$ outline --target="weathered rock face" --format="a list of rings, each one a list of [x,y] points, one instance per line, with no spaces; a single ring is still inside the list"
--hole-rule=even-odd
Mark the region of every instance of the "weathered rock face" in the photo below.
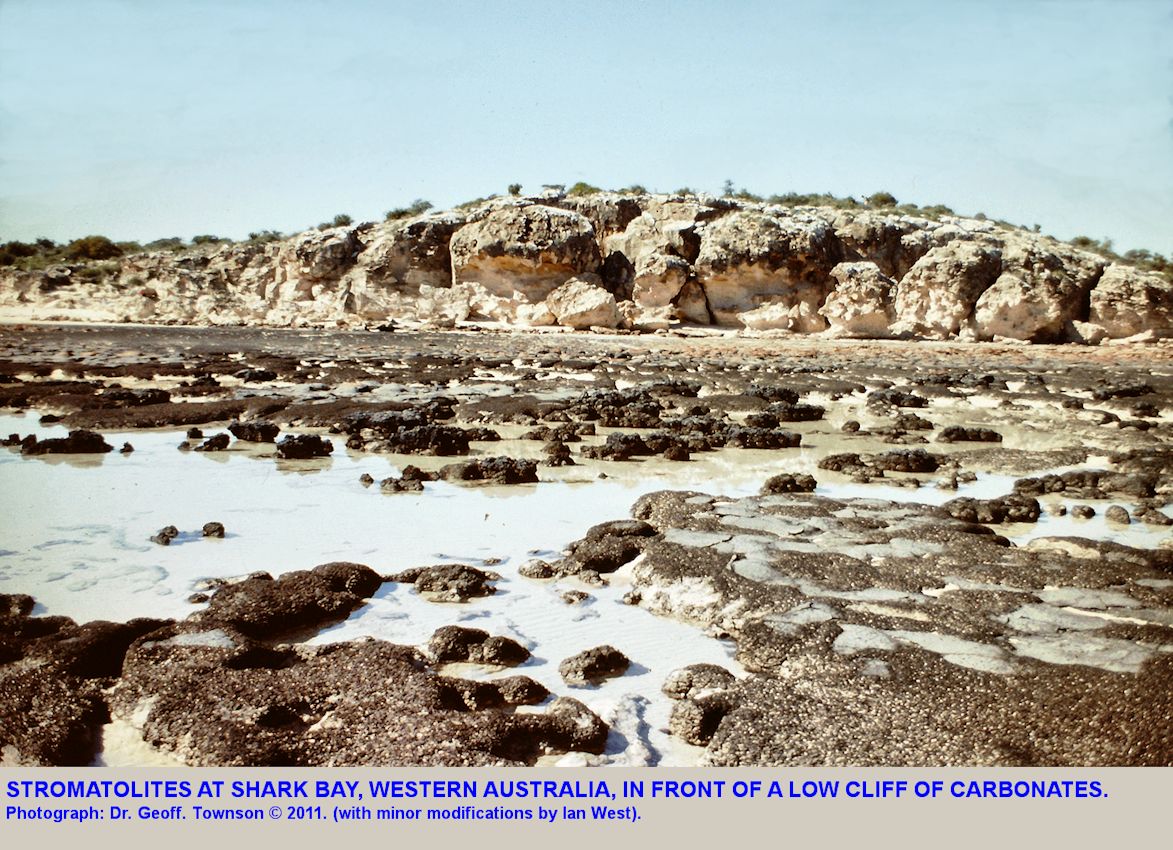
[[[658,308],[667,306],[673,303],[689,279],[690,269],[688,262],[681,257],[659,253],[653,253],[642,256],[635,267],[635,276],[633,282],[633,300],[640,308]]]
[[[841,214],[836,217],[836,234],[844,248],[845,258],[850,261],[868,261],[874,263],[884,275],[897,280],[908,272],[918,259],[936,244],[929,223],[923,220],[919,223],[907,218],[898,218],[871,212],[853,215]]]
[[[882,338],[888,335],[890,325],[894,318],[894,298],[895,282],[881,272],[874,262],[855,262],[837,264],[830,273],[837,284],[819,311],[825,318],[833,335],[869,338]]]
[[[842,249],[829,224],[821,219],[796,215],[785,219],[749,212],[736,212],[723,217],[705,227],[695,267],[698,281],[703,288],[711,312],[718,324],[739,325],[755,329],[781,328],[802,332],[816,332],[825,329],[826,323],[818,311],[831,287],[830,271],[842,257]]]
[[[558,205],[565,209],[578,213],[590,221],[597,235],[601,239],[624,231],[630,222],[642,214],[641,202],[645,197],[633,197],[611,192],[598,192],[590,195],[574,197],[567,196],[558,200]]]
[[[1001,271],[1001,254],[997,249],[972,242],[955,242],[931,250],[920,259],[901,280],[896,291],[895,309],[898,317],[895,328],[898,332],[939,339],[955,336],[969,320],[979,296],[992,285]]]
[[[339,285],[346,291],[344,302],[351,312],[361,317],[376,320],[414,313],[415,302],[423,287],[451,287],[452,273],[449,245],[452,235],[469,221],[467,216],[454,212],[428,216],[376,226],[366,235],[366,244],[353,267]]]
[[[1150,331],[1162,336],[1173,332],[1173,286],[1156,274],[1146,273],[1118,264],[1108,266],[1090,296],[1090,322],[1102,326],[1110,338],[1123,338]]]
[[[552,292],[572,277],[585,272],[594,272],[601,262],[594,228],[588,218],[571,211],[537,204],[498,210],[482,220],[465,226],[455,233],[450,244],[454,285],[465,283],[477,284],[493,295],[512,300],[519,296],[531,303],[541,302]]]
[[[1038,234],[953,215],[926,217],[888,209],[793,207],[701,195],[661,195],[601,192],[574,198],[552,189],[530,198],[493,198],[454,210],[404,220],[309,231],[281,241],[201,246],[178,253],[145,253],[101,264],[68,263],[40,271],[0,270],[0,317],[10,320],[75,320],[311,327],[362,326],[392,322],[445,328],[466,321],[489,321],[521,326],[615,327],[653,332],[685,323],[866,338],[892,337],[1097,343],[1109,338],[1173,336],[1173,281],[1158,273],[1143,272]],[[596,283],[612,297],[581,286],[547,300],[575,277]]]

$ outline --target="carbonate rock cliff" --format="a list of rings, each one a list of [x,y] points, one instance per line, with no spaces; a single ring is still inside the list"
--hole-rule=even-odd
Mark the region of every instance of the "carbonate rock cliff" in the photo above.
[[[464,322],[496,322],[519,327],[554,326],[652,331],[684,325],[711,325],[757,332],[820,334],[836,337],[1098,343],[1110,339],[1173,337],[1173,282],[1159,273],[1143,271],[1037,233],[982,219],[945,215],[921,216],[890,209],[790,206],[690,194],[671,195],[600,192],[577,197],[549,190],[530,197],[498,197],[457,208],[388,222],[326,227],[274,241],[196,246],[186,250],[137,253],[103,262],[100,275],[84,263],[61,264],[38,270],[0,269],[0,320],[77,320],[168,324],[351,327],[385,324],[448,326]]]

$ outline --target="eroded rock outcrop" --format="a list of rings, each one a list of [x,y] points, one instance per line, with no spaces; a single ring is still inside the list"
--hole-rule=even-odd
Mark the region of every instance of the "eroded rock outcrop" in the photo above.
[[[0,270],[0,317],[8,319],[116,321],[226,325],[451,327],[462,322],[497,322],[522,327],[619,328],[649,332],[687,324],[864,338],[907,338],[1086,343],[1136,337],[1138,342],[1173,336],[1173,280],[1028,231],[951,214],[908,214],[896,208],[791,206],[707,195],[598,192],[571,196],[553,188],[532,197],[495,197],[451,210],[391,221],[306,231],[283,240],[195,246],[182,251],[139,253],[94,267],[77,261],[38,270]]]
[[[718,324],[737,325],[755,329],[780,328],[807,333],[824,330],[827,324],[818,311],[831,287],[830,271],[842,257],[842,250],[829,223],[817,217],[794,215],[783,219],[754,212],[736,212],[722,217],[705,228],[695,266],[698,280],[705,293],[711,313]]]
[[[596,270],[601,262],[594,228],[588,218],[571,211],[535,204],[529,206],[505,208],[460,229],[453,236],[450,246],[454,284],[477,284],[493,295],[507,299],[521,298],[530,303],[541,302],[562,284],[579,274]]]

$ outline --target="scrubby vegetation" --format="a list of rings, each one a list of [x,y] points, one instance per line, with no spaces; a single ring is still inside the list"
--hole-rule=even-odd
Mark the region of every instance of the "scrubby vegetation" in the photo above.
[[[580,181],[573,185],[566,192],[567,196],[572,197],[579,197],[597,194],[603,190],[591,184]]]
[[[431,209],[433,205],[429,201],[422,199],[417,199],[406,207],[394,208],[385,212],[385,221],[392,221],[417,216]]]
[[[66,246],[64,253],[67,258],[75,260],[105,260],[123,256],[123,250],[107,237],[96,235],[91,235],[72,241]]]
[[[1145,249],[1134,249],[1121,254],[1116,252],[1110,239],[1097,240],[1089,237],[1080,235],[1070,240],[1070,244],[1078,248],[1098,254],[1108,260],[1134,266],[1138,269],[1160,273],[1168,280],[1173,281],[1173,259]]]
[[[318,230],[323,230],[335,227],[341,227],[350,226],[353,222],[352,216],[341,213],[334,216],[331,221],[321,223],[317,227]]]

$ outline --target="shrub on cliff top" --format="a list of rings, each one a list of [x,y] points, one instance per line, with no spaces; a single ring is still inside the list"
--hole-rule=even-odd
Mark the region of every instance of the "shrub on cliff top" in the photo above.
[[[110,259],[122,256],[123,252],[113,241],[104,236],[92,235],[71,241],[64,252],[69,259],[82,260],[99,260]]]
[[[413,203],[406,207],[396,208],[389,210],[385,213],[385,221],[392,221],[417,216],[431,209],[433,205],[429,201],[422,199],[416,199]]]
[[[573,197],[577,197],[593,195],[602,191],[599,187],[580,181],[571,186],[566,195]]]

